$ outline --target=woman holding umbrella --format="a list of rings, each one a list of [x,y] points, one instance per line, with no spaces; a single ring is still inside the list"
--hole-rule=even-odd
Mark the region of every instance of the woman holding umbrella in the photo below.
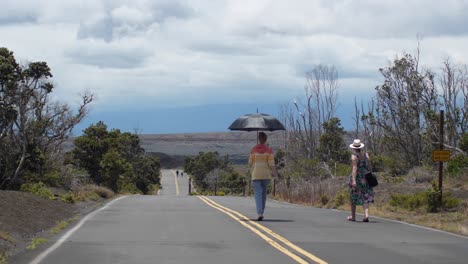
[[[249,161],[249,165],[251,169],[252,175],[253,186],[255,197],[256,207],[258,216],[257,220],[262,221],[264,217],[264,212],[266,203],[267,193],[267,189],[272,176],[277,177],[277,171],[274,163],[274,159],[273,152],[266,144],[267,136],[263,131],[258,134],[258,139],[260,143],[254,146],[250,152]]]

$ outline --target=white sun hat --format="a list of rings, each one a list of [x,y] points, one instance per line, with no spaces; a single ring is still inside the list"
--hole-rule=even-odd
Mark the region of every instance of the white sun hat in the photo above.
[[[358,139],[355,139],[352,144],[349,145],[349,147],[355,149],[359,149],[364,148],[365,145]]]

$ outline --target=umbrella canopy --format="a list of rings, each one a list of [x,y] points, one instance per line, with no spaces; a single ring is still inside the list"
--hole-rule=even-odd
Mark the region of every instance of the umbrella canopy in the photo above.
[[[259,113],[249,114],[241,116],[234,121],[229,127],[230,130],[253,131],[266,131],[285,130],[285,129],[282,123],[274,117],[270,115]]]

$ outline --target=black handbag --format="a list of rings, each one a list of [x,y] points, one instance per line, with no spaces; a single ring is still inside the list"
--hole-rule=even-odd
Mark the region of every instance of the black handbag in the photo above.
[[[365,173],[365,177],[367,182],[370,187],[374,187],[378,185],[378,181],[376,176],[371,172],[370,172],[366,174]]]

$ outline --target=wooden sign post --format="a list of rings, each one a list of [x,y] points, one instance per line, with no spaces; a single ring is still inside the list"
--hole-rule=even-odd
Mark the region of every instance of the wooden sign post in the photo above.
[[[440,150],[434,150],[432,154],[432,158],[434,162],[439,162],[439,189],[440,193],[439,202],[440,206],[442,206],[442,200],[443,170],[443,162],[445,162],[449,161],[450,157],[450,151],[448,150],[444,150],[444,110],[440,110],[440,139],[439,146]]]

